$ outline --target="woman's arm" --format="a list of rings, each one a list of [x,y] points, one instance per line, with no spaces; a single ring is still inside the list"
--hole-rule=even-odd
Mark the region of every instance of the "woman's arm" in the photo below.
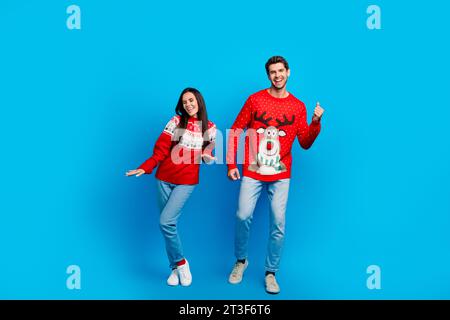
[[[154,147],[152,156],[143,163],[135,170],[130,170],[125,174],[128,176],[134,175],[139,176],[145,173],[151,174],[155,167],[168,156],[169,156],[172,142],[172,139],[179,122],[179,116],[174,116],[166,125],[163,131],[157,140]]]

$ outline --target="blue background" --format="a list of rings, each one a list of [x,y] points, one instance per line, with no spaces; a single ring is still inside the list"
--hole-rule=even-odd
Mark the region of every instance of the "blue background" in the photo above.
[[[442,1],[276,1],[95,1],[2,1],[0,7],[0,86],[2,167],[0,242],[0,298],[50,299],[450,299],[450,218],[449,175],[450,151],[448,119],[450,115],[448,21],[449,5]],[[263,194],[255,214],[250,246],[250,265],[243,283],[235,287],[227,283],[228,274],[234,262],[233,247],[234,220],[239,184],[227,181],[225,164],[201,167],[201,182],[186,206],[178,227],[193,274],[193,286],[172,288],[165,283],[169,270],[158,222],[154,176],[125,178],[124,173],[150,156],[155,140],[173,112],[179,94],[185,86],[196,86],[205,96],[210,118],[223,132],[230,127],[248,95],[269,85],[263,66],[268,57],[279,54],[287,58],[292,69],[288,89],[307,104],[309,118],[317,100],[325,109],[322,133],[307,153],[295,142],[293,150],[294,161],[287,217],[287,233],[279,280],[282,291],[277,297],[265,294],[263,284],[263,266],[268,233],[267,197]],[[372,3],[382,7],[382,30],[368,30],[366,9]],[[81,290],[66,289],[66,268],[73,263],[81,267]],[[382,268],[381,290],[368,290],[366,268],[374,263]],[[73,3],[81,7],[81,30],[68,30],[66,8]]]

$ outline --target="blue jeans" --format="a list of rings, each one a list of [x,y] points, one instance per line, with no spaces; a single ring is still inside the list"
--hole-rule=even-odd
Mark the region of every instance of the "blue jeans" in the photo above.
[[[179,185],[166,182],[156,179],[157,183],[158,197],[158,201],[160,209],[160,229],[164,237],[166,250],[171,269],[176,267],[176,263],[184,259],[183,251],[180,239],[177,230],[177,222],[180,216],[182,208],[191,194],[195,187],[195,185]]]
[[[265,182],[257,180],[244,176],[241,182],[236,222],[235,243],[235,254],[237,259],[247,259],[248,253],[248,244],[250,228],[255,207],[263,187],[267,187],[268,196],[270,203],[270,227],[269,238],[265,263],[265,271],[278,272],[284,240],[285,228],[285,214],[288,197],[290,179],[283,179],[272,182]]]

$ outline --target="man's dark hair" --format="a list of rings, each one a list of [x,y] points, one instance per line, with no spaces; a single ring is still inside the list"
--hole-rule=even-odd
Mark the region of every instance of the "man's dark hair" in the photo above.
[[[267,75],[269,75],[269,66],[273,64],[279,63],[283,63],[287,71],[288,69],[289,71],[289,66],[287,60],[281,56],[271,56],[273,57],[269,58],[265,65],[265,67]]]

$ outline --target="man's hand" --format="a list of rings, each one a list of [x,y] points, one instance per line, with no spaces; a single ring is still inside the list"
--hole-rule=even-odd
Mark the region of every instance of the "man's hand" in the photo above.
[[[142,169],[137,169],[135,170],[130,170],[126,172],[126,176],[129,176],[136,175],[136,177],[138,177],[144,174],[146,172]]]
[[[318,101],[314,110],[313,121],[320,121],[321,118],[324,112],[324,111],[323,107],[322,109],[319,102]]]
[[[236,180],[240,179],[240,174],[238,168],[235,168],[228,171],[228,178],[230,178],[232,180]]]

